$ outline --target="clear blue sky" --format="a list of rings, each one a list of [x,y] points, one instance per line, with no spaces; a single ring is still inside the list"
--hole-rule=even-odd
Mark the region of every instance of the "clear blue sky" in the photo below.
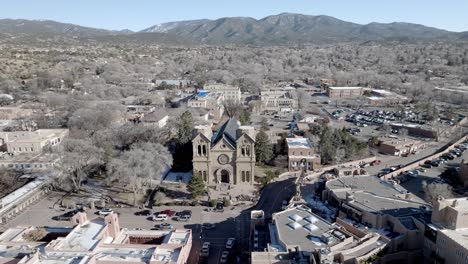
[[[47,19],[93,27],[109,29],[123,29],[140,30],[159,23],[165,22],[205,18],[213,19],[226,16],[247,16],[259,18],[284,12],[300,13],[312,15],[329,15],[344,20],[362,24],[373,22],[406,22],[417,23],[454,31],[468,31],[468,1],[464,0],[229,0],[87,0],[6,0],[1,2],[0,18]]]

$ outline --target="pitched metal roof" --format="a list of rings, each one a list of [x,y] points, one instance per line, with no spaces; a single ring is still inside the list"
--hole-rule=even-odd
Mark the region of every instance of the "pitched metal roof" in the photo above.
[[[236,141],[237,137],[236,134],[238,127],[239,129],[239,124],[236,118],[230,118],[214,135],[212,138],[212,145],[213,145],[220,141],[223,137],[230,143],[234,146],[236,146]]]

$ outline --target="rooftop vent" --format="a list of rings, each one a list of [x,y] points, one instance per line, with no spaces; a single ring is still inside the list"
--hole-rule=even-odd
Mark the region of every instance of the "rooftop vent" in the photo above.
[[[309,223],[313,223],[312,224],[317,222],[319,220],[315,217],[313,216],[309,216],[303,219],[305,220],[305,221]]]
[[[301,227],[301,225],[299,223],[295,222],[290,222],[292,223],[288,223],[288,226],[293,229],[295,230]]]
[[[297,222],[298,221],[302,220],[303,218],[300,216],[296,214],[292,215],[291,215],[288,217],[292,220]]]
[[[311,232],[318,230],[318,227],[312,224],[306,224],[308,225],[304,225],[304,229],[305,229]]]

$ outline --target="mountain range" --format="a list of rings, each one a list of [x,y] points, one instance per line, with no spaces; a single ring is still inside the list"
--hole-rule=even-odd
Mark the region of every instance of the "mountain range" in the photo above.
[[[205,19],[164,23],[152,26],[139,32],[133,32],[129,30],[114,31],[92,28],[46,20],[42,21],[36,20],[20,20],[4,19],[0,20],[0,38],[19,35],[57,35],[70,36],[82,38],[115,39],[122,41],[137,41],[141,39],[147,41],[157,41],[163,38],[167,42],[218,45],[234,44],[243,45],[284,45],[304,43],[327,43],[355,41],[468,41],[468,32],[459,33],[416,24],[396,22],[392,23],[372,23],[364,25],[348,22],[329,16],[316,16],[287,13],[270,16],[258,20],[250,17],[227,17],[214,20]]]

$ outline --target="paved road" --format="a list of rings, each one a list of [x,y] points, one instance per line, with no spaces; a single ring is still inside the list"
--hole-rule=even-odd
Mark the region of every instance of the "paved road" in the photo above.
[[[296,192],[295,183],[295,178],[290,178],[280,181],[274,182],[269,185],[264,189],[260,198],[257,204],[254,208],[256,210],[264,210],[266,217],[271,215],[275,212],[280,211],[282,206],[283,200],[289,201]]]
[[[237,241],[237,248],[231,250],[230,259],[230,263],[237,263],[237,257],[242,257],[239,262],[244,263],[249,255],[250,213],[252,209],[259,210],[264,210],[267,217],[271,216],[271,214],[281,209],[283,200],[288,200],[294,195],[295,191],[294,178],[290,178],[272,183],[265,188],[257,205],[250,207],[246,205],[231,207],[227,207],[223,213],[207,212],[202,209],[207,207],[198,206],[194,207],[190,206],[157,207],[153,208],[152,212],[157,212],[162,210],[169,209],[176,211],[188,210],[192,210],[192,219],[187,222],[179,222],[171,219],[167,221],[176,228],[187,228],[192,229],[193,239],[193,245],[189,262],[190,264],[203,263],[199,257],[199,254],[202,243],[208,241],[212,245],[210,257],[204,261],[207,263],[218,263],[222,252],[225,248],[225,244],[228,237],[234,237]],[[29,209],[18,216],[5,225],[0,225],[0,231],[20,225],[71,227],[72,225],[66,221],[54,221],[51,217],[62,214],[69,210],[63,210],[58,207],[57,201],[62,198],[62,194],[58,193],[51,193],[51,194],[30,207]],[[145,216],[136,216],[134,213],[142,209],[134,208],[113,208],[119,215],[121,227],[125,228],[134,229],[138,228],[145,229],[149,229],[154,228],[156,223],[147,219]],[[204,223],[212,223],[216,224],[216,228],[212,230],[202,230],[200,226]],[[92,210],[87,214],[90,219],[98,217]]]

